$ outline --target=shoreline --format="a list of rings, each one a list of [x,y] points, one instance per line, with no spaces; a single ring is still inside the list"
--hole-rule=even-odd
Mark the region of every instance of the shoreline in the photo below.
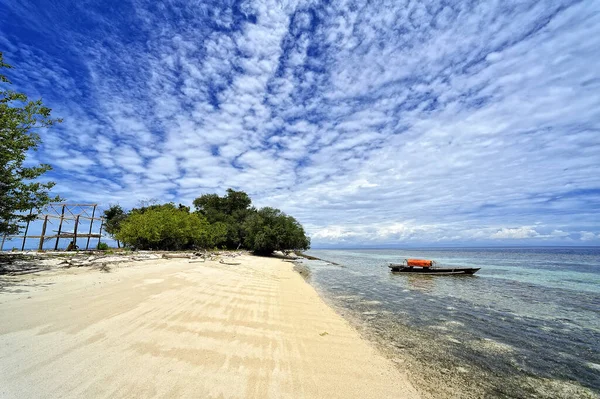
[[[279,259],[242,255],[235,258],[236,265],[210,260],[194,263],[187,259],[152,259],[112,266],[108,272],[87,268],[54,269],[29,275],[0,277],[0,338],[4,343],[0,350],[0,394],[4,397],[299,397],[347,397],[366,398],[394,397],[419,398],[419,393],[398,366],[384,356],[340,315],[321,298],[316,289],[294,270],[293,264]]]
[[[422,291],[426,293],[433,288],[431,284],[425,285],[409,281],[399,285],[386,283],[388,274],[379,272],[363,273],[360,264],[349,263],[347,272],[325,265],[314,266],[311,283],[327,304],[344,317],[367,340],[376,346],[380,352],[406,370],[409,379],[424,397],[448,398],[457,397],[472,398],[497,397],[582,398],[595,397],[594,388],[583,384],[578,380],[535,372],[520,366],[518,362],[523,358],[515,347],[498,340],[464,330],[469,324],[452,314],[455,310],[450,302],[439,313],[435,307],[427,306],[429,296],[418,295]],[[422,300],[423,307],[412,313],[403,310],[403,304],[414,307],[413,295]],[[439,279],[438,283],[463,280]],[[421,279],[420,283],[430,283],[435,280]],[[424,314],[430,314],[429,318],[419,319]],[[313,269],[309,261],[304,268]],[[408,302],[399,302],[398,298],[403,298]],[[588,367],[593,367],[595,363],[588,363]],[[420,324],[414,321],[426,320]],[[426,373],[418,372],[427,369]]]

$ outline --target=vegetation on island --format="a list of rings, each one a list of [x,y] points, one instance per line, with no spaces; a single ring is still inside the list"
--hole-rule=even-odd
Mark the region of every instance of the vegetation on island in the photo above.
[[[32,101],[24,94],[0,87],[0,234],[12,235],[18,233],[23,222],[35,219],[38,215],[26,213],[32,209],[39,209],[51,202],[60,201],[59,197],[50,195],[50,189],[54,186],[54,182],[43,182],[35,180],[51,169],[50,165],[44,164],[24,164],[28,152],[37,150],[41,140],[37,130],[49,127],[62,120],[51,118],[51,109],[44,106],[41,100]],[[2,52],[0,52],[0,70],[13,68],[5,63]],[[0,84],[11,84],[10,80],[0,72]]]
[[[205,194],[195,199],[193,203],[195,209],[179,204],[170,203],[145,206],[124,212],[119,205],[113,205],[104,212],[108,233],[128,247],[136,249],[178,250],[224,248],[225,249],[246,249],[262,255],[268,255],[275,251],[304,250],[310,248],[310,241],[300,223],[294,218],[277,209],[268,207],[257,209],[253,207],[250,197],[244,192],[228,189],[226,195],[222,197],[216,194]]]

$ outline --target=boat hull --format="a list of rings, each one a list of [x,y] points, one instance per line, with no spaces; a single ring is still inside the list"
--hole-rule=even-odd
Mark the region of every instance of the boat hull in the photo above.
[[[410,273],[428,275],[455,275],[464,274],[471,275],[477,272],[481,268],[467,268],[463,267],[449,268],[424,268],[408,267],[401,265],[393,265],[389,265],[392,272],[405,273]]]

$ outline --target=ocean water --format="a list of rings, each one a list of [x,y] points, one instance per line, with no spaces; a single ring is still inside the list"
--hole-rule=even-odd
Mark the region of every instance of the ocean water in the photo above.
[[[393,360],[404,365],[415,384],[433,396],[522,398],[529,397],[567,398],[576,397],[600,397],[600,248],[462,248],[454,249],[366,250],[311,250],[306,252],[324,261],[301,261],[310,271],[310,281],[326,300],[350,320],[367,338],[372,340]],[[409,257],[432,259],[443,265],[482,267],[474,276],[426,276],[391,273],[386,265]]]

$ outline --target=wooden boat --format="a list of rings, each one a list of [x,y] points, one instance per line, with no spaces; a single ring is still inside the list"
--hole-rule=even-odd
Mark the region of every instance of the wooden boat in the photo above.
[[[392,272],[413,273],[431,275],[450,275],[467,274],[471,275],[477,272],[481,268],[459,267],[440,267],[436,266],[435,262],[431,260],[415,259],[405,259],[403,263],[390,263],[389,266]]]

